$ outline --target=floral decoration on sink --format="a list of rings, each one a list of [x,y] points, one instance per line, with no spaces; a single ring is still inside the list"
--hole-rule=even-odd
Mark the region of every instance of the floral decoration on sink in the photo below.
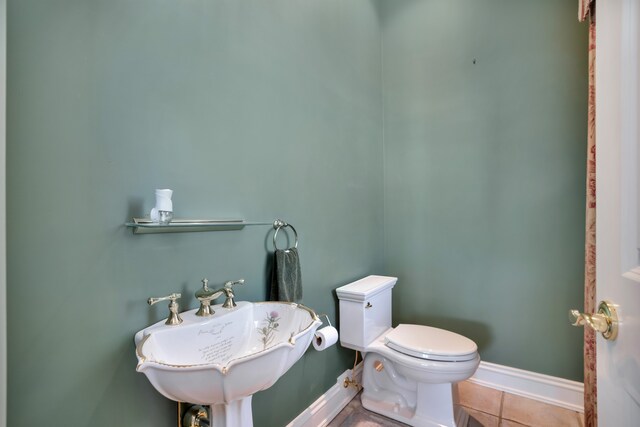
[[[275,332],[278,332],[279,323],[278,322],[280,319],[278,311],[271,311],[270,313],[267,313],[265,320],[262,321],[265,326],[257,328],[258,332],[262,337],[261,340],[263,344],[263,349],[266,349],[273,341],[275,337]]]

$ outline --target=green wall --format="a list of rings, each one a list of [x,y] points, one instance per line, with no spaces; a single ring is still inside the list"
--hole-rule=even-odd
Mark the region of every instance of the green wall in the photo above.
[[[582,306],[586,141],[587,51],[587,27],[577,22],[575,2],[492,0],[400,0],[380,2],[383,32],[385,204],[385,273],[400,276],[394,292],[394,322],[422,322],[464,333],[478,343],[483,360],[542,373],[582,381],[582,335],[567,323],[567,309]]]
[[[240,300],[264,300],[266,293],[266,268],[273,230],[264,225],[239,231],[135,236],[122,224],[133,216],[143,216],[154,204],[154,188],[173,188],[176,217],[239,217],[261,222],[282,218],[295,225],[299,233],[306,304],[335,318],[334,288],[376,270],[382,261],[383,197],[380,73],[380,34],[376,9],[370,1],[214,0],[10,0],[8,6],[8,364],[8,426],[175,426],[174,404],[155,392],[144,375],[135,372],[133,333],[166,316],[166,305],[148,307],[146,298],[182,291],[182,308],[196,308],[194,294],[204,276],[215,284],[244,276],[247,283],[236,291]],[[351,352],[335,346],[320,354],[312,349],[273,388],[255,395],[253,407],[256,427],[285,425],[331,386],[352,361]]]
[[[9,0],[8,5],[8,209],[8,425],[116,426],[120,425],[174,426],[174,405],[154,391],[144,376],[135,372],[133,333],[166,316],[166,306],[148,308],[146,298],[181,290],[183,310],[197,306],[192,296],[204,276],[214,283],[244,277],[247,284],[238,290],[238,299],[264,300],[272,232],[267,226],[225,232],[135,236],[122,225],[128,218],[144,215],[152,206],[154,188],[173,188],[176,217],[236,217],[262,221],[284,218],[299,229],[306,303],[336,319],[335,287],[368,274],[381,272],[401,277],[394,293],[394,321],[430,323],[463,333],[479,342],[483,360],[581,380],[580,337],[566,322],[566,309],[581,305],[586,101],[586,29],[575,22],[575,4],[555,1],[367,0],[188,0]],[[336,346],[321,353],[311,350],[276,385],[254,396],[255,427],[278,427],[287,423],[336,382],[336,377],[351,365],[352,353]]]

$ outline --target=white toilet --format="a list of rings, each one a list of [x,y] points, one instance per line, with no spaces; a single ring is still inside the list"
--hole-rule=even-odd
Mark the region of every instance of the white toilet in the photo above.
[[[458,334],[441,329],[420,325],[400,324],[395,328],[391,328],[392,290],[397,281],[396,277],[370,276],[336,289],[340,304],[340,341],[342,346],[362,352],[364,357],[362,405],[367,409],[412,426],[427,427],[461,427],[467,424],[468,415],[460,409],[454,411],[452,388],[453,383],[465,380],[473,375],[480,362],[476,344],[471,340]]]

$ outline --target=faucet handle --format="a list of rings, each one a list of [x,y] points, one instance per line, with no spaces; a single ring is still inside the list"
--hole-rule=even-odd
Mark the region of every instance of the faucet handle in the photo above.
[[[175,302],[176,300],[181,298],[181,294],[179,293],[173,293],[169,295],[162,297],[152,297],[148,298],[147,303],[151,306],[159,302],[167,300],[172,300],[170,301]]]
[[[225,282],[224,287],[227,288],[231,288],[231,287],[236,285],[240,285],[244,284],[245,280],[243,279],[237,279],[239,280],[234,280]]]
[[[244,284],[244,279],[234,280],[225,282],[223,289],[226,296],[226,300],[223,304],[223,308],[233,308],[237,305],[234,300],[235,296],[233,290],[233,286],[240,285]]]
[[[169,300],[170,302],[168,306],[169,308],[169,316],[164,324],[169,325],[177,325],[183,322],[178,313],[179,307],[177,300],[181,298],[181,293],[173,293],[169,295],[162,297],[152,297],[148,298],[147,303],[151,306],[161,301]]]

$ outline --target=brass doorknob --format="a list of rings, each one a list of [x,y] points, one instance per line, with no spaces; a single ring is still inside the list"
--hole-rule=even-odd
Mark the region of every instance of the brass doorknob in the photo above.
[[[610,301],[600,301],[597,314],[590,314],[582,313],[574,309],[569,311],[569,317],[570,321],[573,326],[582,326],[586,325],[601,333],[604,338],[608,340],[615,340],[618,333],[618,319],[615,307]]]

